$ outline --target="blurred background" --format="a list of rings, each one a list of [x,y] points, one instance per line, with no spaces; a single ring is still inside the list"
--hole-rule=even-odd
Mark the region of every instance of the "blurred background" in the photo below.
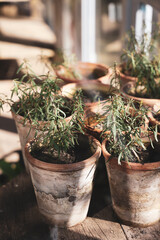
[[[153,23],[160,21],[160,5],[159,0],[29,0],[0,0],[0,92],[9,95],[13,83],[13,79],[17,77],[16,73],[18,68],[24,59],[28,59],[33,69],[38,75],[48,71],[42,59],[56,59],[56,53],[59,48],[68,55],[74,54],[78,60],[86,62],[96,62],[105,64],[109,66],[113,66],[114,62],[119,62],[121,53],[124,46],[124,37],[132,25],[135,29],[137,35],[141,35],[141,30],[143,22],[145,22],[148,32],[152,32]],[[0,184],[3,184],[5,181],[19,172],[24,165],[20,163],[21,157],[21,149],[15,125],[10,112],[8,110],[1,114],[0,119]]]

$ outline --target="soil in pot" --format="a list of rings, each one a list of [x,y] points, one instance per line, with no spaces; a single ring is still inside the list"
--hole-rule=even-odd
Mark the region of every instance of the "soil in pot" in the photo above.
[[[108,73],[103,70],[98,68],[94,68],[96,69],[93,69],[93,71],[84,77],[88,80],[97,79],[106,75]]]
[[[86,63],[80,62],[78,65],[73,68],[74,67],[70,67],[60,66],[59,67],[56,71],[58,76],[59,77],[69,82],[73,82],[85,80],[96,80],[107,75],[109,71],[108,72],[108,67],[103,66],[95,64],[90,63]]]
[[[138,157],[135,157],[135,155],[133,152],[130,160],[130,162],[135,163],[139,163],[143,164],[148,163],[152,163],[160,161],[160,142],[153,141],[155,142],[153,143],[154,149],[149,142],[148,144],[149,145],[147,145],[145,150],[141,147],[137,146],[136,149],[136,150]],[[108,145],[106,145],[106,148],[109,153]]]
[[[106,92],[98,90],[86,90],[82,89],[83,99],[84,99],[84,103],[91,103],[105,100],[109,98],[109,96],[110,96],[112,95],[108,92]]]
[[[31,154],[33,157],[45,162],[49,163],[58,164],[66,164],[79,162],[90,157],[93,153],[92,149],[91,148],[91,144],[89,141],[88,137],[85,135],[80,135],[78,139],[78,143],[76,144],[74,148],[68,150],[68,152],[61,152],[59,155],[57,151],[53,150],[52,153],[48,151],[45,147],[35,146],[34,145],[34,141],[31,145]]]

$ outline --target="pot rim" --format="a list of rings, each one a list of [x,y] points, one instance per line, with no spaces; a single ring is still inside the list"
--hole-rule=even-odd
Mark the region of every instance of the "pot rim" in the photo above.
[[[153,125],[157,125],[160,126],[160,121],[157,120],[154,116],[151,111],[148,111],[148,114],[149,120]]]
[[[109,89],[114,95],[114,93],[119,94],[118,90],[114,87],[109,84],[104,84],[100,82],[96,81],[89,82],[83,81],[84,82],[69,83],[64,85],[61,89],[62,95],[69,97],[67,98],[72,98],[73,93],[78,89],[86,90],[90,91],[91,90],[98,90],[104,92],[109,92]],[[90,106],[99,104],[99,101],[94,101],[96,102],[88,102],[84,104],[88,107]],[[106,98],[105,100],[100,100],[101,104],[103,102],[106,102]]]
[[[35,129],[37,128],[33,125],[32,127],[30,126],[32,125],[28,119],[26,121],[24,125],[24,117],[20,115],[15,113],[16,112],[11,111],[12,114],[14,119],[16,119],[18,122],[19,123],[25,126],[30,127],[32,128]],[[42,125],[45,125],[49,122],[45,121],[38,121],[42,127]]]
[[[145,163],[143,164],[139,163],[135,163],[122,161],[121,163],[122,164],[118,166],[120,167],[128,170],[147,171],[157,170],[160,169],[160,161],[152,163]],[[102,143],[102,152],[106,160],[108,160],[111,155],[106,149],[106,145],[107,139],[104,139]],[[118,165],[118,158],[116,157],[111,158],[108,162],[108,164],[111,160],[114,165]],[[160,135],[158,135],[159,137],[160,139]]]
[[[109,84],[104,84],[100,82],[92,81],[91,83],[89,82],[77,82],[65,84],[66,85],[62,86],[61,90],[62,90],[68,86],[70,87],[70,86],[74,89],[75,87],[75,89],[79,87],[80,89],[80,87],[84,89],[91,90],[92,90],[91,86],[95,87],[94,88],[93,90],[97,89],[98,88],[103,91],[105,92],[107,88],[108,91],[109,89],[114,90],[116,91],[117,89]]]
[[[31,129],[35,129],[37,128],[33,125],[32,124],[28,119],[26,121],[24,125],[24,117],[18,114],[17,114],[13,111],[11,111],[13,118],[18,121],[18,123],[22,124],[24,127],[26,127],[24,126],[31,128]],[[41,130],[41,126],[42,127],[49,123],[51,121],[39,121],[38,120],[39,124]],[[71,119],[72,115],[70,115],[70,116],[66,118],[67,123],[70,119]],[[39,128],[36,129],[39,130]]]
[[[117,68],[119,72],[120,77],[124,78],[132,82],[136,82],[137,81],[137,77],[132,77],[134,76],[127,75],[123,73],[122,74],[121,68],[125,63],[125,62],[118,65],[120,66],[117,66]]]
[[[59,75],[59,71],[57,68],[55,71],[57,76],[63,80],[69,83],[75,83],[80,81],[81,82],[89,81],[90,82],[96,82],[100,80],[101,80],[101,78],[105,77],[111,74],[111,70],[110,67],[104,64],[96,63],[86,62],[78,61],[75,65],[79,67],[79,68],[83,68],[84,65],[94,66],[107,72],[106,74],[101,77],[100,77],[96,79],[93,79],[95,78],[89,80],[84,78],[84,79],[79,80],[73,79],[63,76],[60,73]],[[64,65],[59,65],[62,66]]]
[[[128,94],[125,89],[126,88],[130,85],[130,86],[134,86],[135,84],[136,83],[131,81],[127,83],[121,87],[121,90],[122,94],[123,94],[129,98],[132,98],[137,101],[143,101],[141,102],[145,101],[144,102],[146,101],[151,103],[155,105],[157,103],[159,103],[160,105],[160,99],[146,98],[142,98],[133,96]],[[149,104],[148,102],[147,105]]]
[[[25,155],[30,164],[33,166],[44,170],[58,172],[66,172],[77,171],[83,169],[84,167],[93,165],[98,160],[101,155],[101,145],[99,141],[91,135],[85,134],[86,135],[90,138],[92,139],[96,146],[96,150],[95,153],[88,158],[82,161],[74,163],[66,164],[61,164],[47,163],[35,158],[30,154],[29,149],[30,144],[33,140],[30,141],[26,144],[25,149]]]

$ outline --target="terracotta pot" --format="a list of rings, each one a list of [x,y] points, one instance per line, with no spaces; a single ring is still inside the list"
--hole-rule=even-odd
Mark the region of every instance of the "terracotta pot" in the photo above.
[[[110,95],[117,92],[117,90],[113,87],[110,85],[94,82],[89,82],[91,83],[85,82],[82,83],[72,83],[64,85],[61,89],[63,95],[71,99],[72,99],[73,95],[76,91],[76,90],[81,89],[85,92],[85,95],[87,92],[88,96],[84,98],[86,99],[84,101],[86,106],[90,106],[93,104],[99,104],[99,102],[105,101],[108,97]],[[95,100],[93,99],[96,98]]]
[[[123,72],[122,74],[122,69],[125,64],[126,63],[123,63],[118,66],[117,67],[118,72],[120,77],[121,85],[122,86],[129,82],[136,82],[138,80],[137,77],[133,77],[125,74]]]
[[[142,102],[145,105],[149,106],[153,108],[155,106],[160,107],[160,99],[156,99],[144,98],[136,97],[128,94],[129,89],[133,88],[135,85],[136,84],[132,82],[128,82],[128,83],[123,86],[122,86],[121,90],[123,95],[128,98],[132,99],[138,102]]]
[[[31,128],[31,124],[27,121],[25,125],[24,124],[24,118],[22,116],[18,115],[13,112],[12,113],[13,118],[15,121],[16,126],[20,141],[22,152],[24,162],[27,173],[29,173],[29,169],[28,162],[25,156],[25,152],[24,149],[27,141],[28,141],[34,138],[35,132],[35,128]]]
[[[61,65],[56,69],[55,70],[57,76],[67,83],[76,83],[82,81],[99,81],[104,83],[104,84],[108,83],[110,76],[112,72],[111,68],[108,67],[108,66],[101,64],[85,62],[79,62],[69,67],[68,68],[62,65]]]
[[[93,179],[97,161],[101,154],[101,146],[99,142],[94,137],[88,136],[92,142],[94,151],[93,155],[86,159],[80,162],[69,164],[59,164],[47,163],[42,161],[35,158],[30,154],[29,149],[30,143],[26,144],[25,153],[27,158],[29,162],[30,171],[39,209],[42,214],[50,224],[57,225],[61,227],[70,227],[82,222],[86,218],[89,206],[92,190],[92,181]]]
[[[27,173],[29,173],[29,169],[28,162],[25,156],[25,146],[27,142],[34,138],[36,131],[35,127],[28,121],[27,120],[24,126],[24,118],[22,116],[18,115],[13,112],[12,113],[13,118],[15,121],[16,126],[20,141],[22,152],[24,163]],[[42,128],[48,122],[39,122],[40,127]],[[66,118],[66,121],[69,121],[71,117],[67,117],[69,118]],[[39,129],[37,134],[39,134],[41,133],[40,129]]]
[[[160,183],[160,161],[158,162],[142,164],[138,163],[132,163],[122,162],[121,165],[118,165],[118,158],[113,158],[109,160],[110,155],[106,149],[106,140],[104,140],[102,144],[102,149],[105,160],[107,170],[109,178],[110,187],[112,200],[112,205],[115,212],[123,223],[139,227],[145,227],[153,224],[160,221],[160,193],[159,189]]]
[[[102,101],[104,102],[100,102],[97,104],[98,103],[94,103],[90,106],[87,106],[85,109],[84,120],[85,126],[87,133],[95,137],[100,140],[102,131],[103,131],[103,119],[105,118],[104,114],[105,112],[104,107],[110,103],[108,102]]]
[[[157,124],[158,131],[160,134],[160,121],[157,120],[154,116],[150,110],[148,113],[148,115],[149,121],[151,125],[152,126],[156,126]]]

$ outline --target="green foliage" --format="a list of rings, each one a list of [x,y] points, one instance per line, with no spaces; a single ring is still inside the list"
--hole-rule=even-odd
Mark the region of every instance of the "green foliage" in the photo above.
[[[120,164],[122,160],[129,162],[135,161],[140,161],[138,154],[138,148],[145,149],[145,145],[142,141],[142,136],[145,132],[145,135],[149,135],[149,131],[150,129],[146,129],[147,109],[141,105],[137,107],[132,100],[124,99],[121,95],[116,95],[110,99],[108,104],[104,106],[104,114],[105,118],[103,122],[103,138],[107,138],[108,141],[107,148],[109,152],[112,156],[118,157],[118,163]],[[107,135],[106,133],[107,130]]]
[[[37,125],[37,121],[50,121],[54,120],[53,117],[53,111],[55,116],[58,115],[62,118],[70,115],[71,111],[70,109],[72,105],[72,101],[70,101],[61,95],[60,88],[58,84],[60,80],[49,74],[47,75],[38,76],[33,72],[28,63],[23,63],[20,67],[18,71],[23,67],[25,68],[25,74],[19,79],[14,80],[14,86],[12,90],[11,89],[11,94],[10,98],[5,98],[2,105],[5,103],[10,105],[12,111],[19,115],[24,116],[24,125],[28,121],[33,125]]]
[[[21,78],[14,81],[14,87],[12,90],[10,99],[5,99],[0,101],[0,105],[2,108],[4,103],[9,104],[12,111],[16,114],[21,115],[24,119],[24,126],[28,120],[32,127],[34,126],[36,130],[35,136],[37,144],[41,144],[45,147],[50,151],[56,150],[58,154],[62,151],[66,152],[70,147],[74,146],[77,141],[78,137],[78,133],[84,133],[83,128],[83,108],[84,108],[81,95],[82,95],[80,90],[75,93],[72,100],[62,96],[59,85],[58,86],[59,79],[52,76],[48,73],[48,75],[38,76],[34,73],[28,63],[23,63],[20,67],[18,71],[20,71],[24,66],[25,70],[25,74]],[[66,118],[70,116],[71,116],[67,121]],[[14,99],[15,95],[17,100],[15,101]],[[41,133],[39,135],[39,129]]]
[[[73,79],[76,79],[81,80],[82,78],[82,76],[80,72],[78,71],[77,66],[77,62],[78,62],[76,57],[75,54],[66,54],[68,53],[59,49],[56,53],[56,57],[52,63],[51,63],[53,67],[59,74],[62,77]]]
[[[155,79],[160,77],[160,64],[159,57],[157,53],[155,55],[157,39],[160,39],[160,27],[158,24],[154,32],[151,37],[150,39],[149,35],[145,32],[145,25],[143,28],[143,33],[141,39],[136,40],[138,39],[136,37],[134,28],[131,28],[131,30],[128,34],[127,38],[127,42],[126,49],[124,49],[124,52],[121,57],[121,61],[124,63],[122,71],[123,72],[127,75],[128,75],[139,78],[138,79],[137,83],[136,81],[135,91],[136,95],[142,97],[142,96],[150,98],[160,98],[160,81]]]
[[[60,112],[58,110],[56,116],[53,111],[52,114],[51,112],[53,120],[49,123],[51,124],[47,124],[41,129],[41,134],[37,136],[35,144],[32,146],[32,150],[37,149],[37,146],[43,147],[48,152],[52,153],[56,151],[58,152],[58,157],[60,157],[60,153],[64,152],[66,153],[77,144],[78,144],[78,136],[80,133],[84,134],[84,130],[83,126],[84,126],[83,120],[84,108],[81,95],[82,94],[81,90],[78,90],[74,96],[73,98],[73,102],[74,102],[72,111],[71,116],[67,119],[61,116]]]
[[[3,107],[5,103],[5,98],[7,98],[3,95],[4,96],[0,96],[0,113],[2,109],[3,112]]]

